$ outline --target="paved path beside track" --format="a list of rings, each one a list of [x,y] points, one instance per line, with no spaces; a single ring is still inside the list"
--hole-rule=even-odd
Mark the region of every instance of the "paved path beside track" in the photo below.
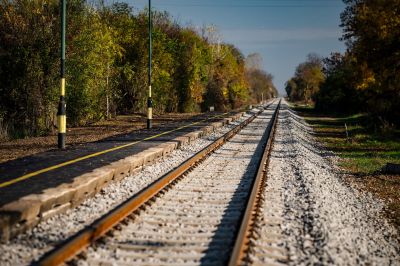
[[[26,195],[41,193],[44,189],[55,187],[61,184],[70,182],[73,178],[82,174],[88,172],[144,150],[196,130],[199,128],[216,121],[222,121],[226,115],[220,113],[216,114],[210,114],[200,115],[190,120],[179,121],[162,125],[156,128],[149,130],[138,130],[128,134],[111,137],[103,140],[72,147],[65,150],[53,150],[14,160],[0,164],[0,206],[16,200]]]
[[[127,134],[115,136],[99,141],[71,147],[65,150],[54,150],[0,164],[0,240],[7,240],[36,225],[40,222],[79,204],[85,199],[94,195],[100,191],[111,182],[118,181],[141,170],[145,165],[152,164],[156,159],[164,157],[173,150],[217,129],[244,115],[240,112],[233,112],[229,113],[208,113],[187,119],[161,125],[149,130],[137,130]]]

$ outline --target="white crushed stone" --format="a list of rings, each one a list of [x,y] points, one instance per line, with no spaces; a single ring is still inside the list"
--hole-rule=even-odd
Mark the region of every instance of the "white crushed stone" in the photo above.
[[[53,248],[56,244],[77,232],[100,217],[119,204],[186,160],[221,136],[235,126],[249,117],[252,112],[253,114],[259,110],[254,108],[249,113],[208,135],[200,138],[178,149],[171,152],[167,157],[160,159],[152,165],[146,166],[138,173],[132,176],[126,177],[122,181],[111,183],[100,192],[93,197],[86,200],[81,204],[75,208],[68,210],[64,213],[56,215],[40,223],[34,228],[20,235],[4,244],[0,244],[0,265],[4,266],[27,265],[36,260],[46,252]]]
[[[335,161],[335,155],[323,149],[311,134],[312,130],[303,120],[288,109],[287,104],[283,102],[268,172],[268,180],[264,193],[273,193],[273,197],[266,195],[262,205],[263,215],[261,219],[263,224],[269,226],[273,230],[266,230],[264,225],[257,229],[257,236],[248,259],[255,265],[266,263],[273,265],[287,264],[292,265],[400,265],[400,246],[396,237],[398,233],[387,221],[382,215],[384,204],[370,195],[357,190],[341,179],[337,166],[331,164]],[[273,246],[280,247],[278,256],[270,250]],[[278,221],[275,226],[267,225],[271,221]],[[274,234],[279,237],[273,239]]]
[[[240,223],[242,213],[246,206],[246,198],[250,192],[253,180],[258,167],[258,161],[263,152],[260,141],[265,135],[265,131],[272,113],[271,108],[256,118],[236,135],[207,158],[170,189],[158,197],[152,204],[135,216],[134,221],[121,226],[119,230],[113,230],[113,237],[106,237],[88,249],[83,260],[76,261],[76,265],[206,265],[223,265],[229,260],[229,253],[235,238],[235,225]],[[214,249],[218,244],[218,250]]]

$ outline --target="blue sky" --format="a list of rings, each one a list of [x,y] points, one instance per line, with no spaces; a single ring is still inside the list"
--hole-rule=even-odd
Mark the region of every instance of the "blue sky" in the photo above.
[[[284,91],[284,84],[293,74],[296,66],[305,60],[308,53],[314,52],[322,56],[327,56],[332,52],[343,52],[345,48],[344,43],[339,41],[342,31],[340,27],[340,14],[345,7],[341,0],[233,0],[152,0],[152,5],[154,9],[167,11],[183,25],[191,25],[199,27],[206,25],[215,25],[222,35],[222,41],[233,44],[241,50],[245,56],[251,53],[259,53],[263,58],[263,68],[274,76],[274,83],[282,94]],[[135,8],[142,9],[148,5],[148,0],[124,0]]]

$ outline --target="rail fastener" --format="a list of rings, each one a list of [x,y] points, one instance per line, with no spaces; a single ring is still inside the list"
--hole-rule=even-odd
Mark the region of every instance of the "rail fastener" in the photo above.
[[[268,163],[272,147],[272,143],[276,127],[279,110],[281,101],[279,101],[278,105],[272,116],[271,121],[268,126],[267,131],[267,143],[263,153],[262,159],[260,160],[258,170],[254,182],[251,193],[249,197],[245,212],[242,221],[228,265],[231,266],[241,265],[244,259],[249,247],[252,230],[256,219],[257,218],[260,200],[260,197],[262,192],[263,184],[265,184],[267,176],[267,171]]]
[[[42,256],[34,265],[59,265],[69,260],[109,231],[118,224],[134,212],[143,206],[156,195],[176,181],[194,166],[206,158],[210,154],[217,149],[258,116],[264,110],[261,110],[232,129],[206,147],[184,162],[179,166],[151,184],[129,199],[87,227],[65,241],[59,246]]]

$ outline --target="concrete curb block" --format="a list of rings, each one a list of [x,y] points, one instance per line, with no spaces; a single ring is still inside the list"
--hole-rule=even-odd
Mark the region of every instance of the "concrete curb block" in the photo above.
[[[35,226],[41,221],[45,220],[59,213],[65,212],[69,208],[77,206],[86,199],[94,195],[111,182],[119,181],[128,176],[138,172],[146,165],[152,164],[158,159],[165,156],[174,150],[179,148],[232,122],[244,115],[243,111],[228,118],[224,118],[222,122],[214,122],[199,129],[142,151],[134,155],[130,156],[76,177],[73,179],[72,183],[68,183],[44,190],[42,194],[33,194],[25,196],[13,202],[8,203],[0,208],[0,241],[6,241],[22,232]]]

